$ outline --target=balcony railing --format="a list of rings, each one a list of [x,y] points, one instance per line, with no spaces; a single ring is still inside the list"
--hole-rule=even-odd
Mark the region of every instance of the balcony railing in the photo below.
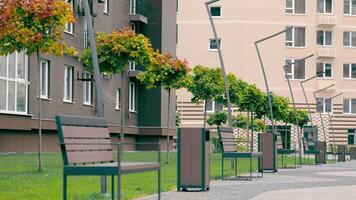
[[[321,47],[318,49],[318,53],[317,56],[320,57],[328,58],[332,58],[336,57],[336,52],[334,48],[330,47]]]
[[[335,16],[330,16],[320,15],[322,16],[318,16],[318,25],[333,26],[335,26],[337,23],[337,17]]]

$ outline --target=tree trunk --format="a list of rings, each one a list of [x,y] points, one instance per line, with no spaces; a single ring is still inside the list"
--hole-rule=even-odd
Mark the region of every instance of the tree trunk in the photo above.
[[[42,132],[41,113],[41,91],[42,93],[41,84],[41,65],[40,58],[39,49],[37,46],[36,52],[38,71],[37,93],[38,103],[38,133],[39,137],[38,156],[38,171],[41,172],[43,171],[42,166]]]
[[[124,99],[125,93],[125,86],[124,88],[126,78],[125,77],[125,72],[122,72],[121,83],[121,92],[120,96],[121,100],[121,105],[118,106],[121,106],[120,111],[121,115],[120,124],[120,133],[119,140],[120,138],[120,143],[123,143],[124,141],[124,126],[125,120],[124,122],[125,115],[125,111],[124,113],[125,107],[124,103],[125,101],[125,97]]]
[[[206,108],[207,106],[207,100],[205,100],[204,103],[204,115],[203,128],[205,129],[206,128],[206,124],[207,112]]]
[[[169,135],[170,119],[170,101],[171,89],[169,89],[168,92],[168,109],[167,124],[167,157],[166,164],[167,164],[171,163],[169,161],[169,151],[170,153],[169,145],[170,139]]]

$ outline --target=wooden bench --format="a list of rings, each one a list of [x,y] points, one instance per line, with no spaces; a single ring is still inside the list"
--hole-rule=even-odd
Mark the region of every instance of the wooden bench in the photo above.
[[[308,165],[309,163],[309,155],[314,155],[315,159],[315,164],[319,164],[317,162],[316,156],[321,153],[320,151],[316,149],[316,145],[315,142],[312,146],[307,140],[308,139],[303,138],[303,145],[304,151],[304,155],[308,155]]]
[[[218,131],[219,141],[220,142],[222,151],[221,150],[222,156],[222,173],[221,177],[223,181],[224,179],[224,159],[227,158],[231,158],[235,160],[235,177],[240,178],[245,178],[242,176],[237,176],[237,159],[240,158],[248,158],[250,162],[249,176],[245,177],[249,180],[253,179],[252,172],[252,162],[254,157],[255,157],[259,158],[261,163],[263,163],[263,153],[261,152],[254,152],[253,149],[253,145],[251,141],[238,141],[235,137],[232,128],[220,127],[218,127]],[[238,152],[238,143],[246,143],[249,147],[249,151],[245,152]],[[259,177],[263,177],[263,170],[257,170],[261,172],[261,176],[257,176]]]
[[[294,149],[290,149],[286,148],[283,144],[282,138],[280,134],[278,134],[276,135],[277,139],[276,145],[277,147],[277,155],[281,155],[282,159],[282,168],[285,168],[284,163],[284,156],[287,155],[294,155],[294,164],[293,168],[295,168],[297,167],[297,163],[296,160],[298,151]]]
[[[113,145],[117,145],[117,160],[115,161],[113,154],[115,153],[113,150],[109,132],[107,126],[106,120],[101,118],[89,118],[70,116],[56,116],[56,122],[60,147],[63,159],[63,199],[67,200],[67,176],[112,176],[111,185],[111,199],[113,200],[115,195],[114,188],[114,177],[118,176],[118,184],[117,188],[118,192],[117,199],[120,200],[121,189],[121,174],[137,173],[149,171],[157,171],[158,177],[158,199],[160,199],[160,151],[159,144],[157,144],[158,148],[157,162],[121,162],[122,146],[123,144],[118,143]]]

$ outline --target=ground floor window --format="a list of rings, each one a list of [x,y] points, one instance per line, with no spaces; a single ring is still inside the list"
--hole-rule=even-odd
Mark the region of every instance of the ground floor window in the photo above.
[[[28,100],[28,88],[29,82],[27,78],[28,59],[25,53],[21,52],[19,53],[15,53],[5,56],[0,56],[0,112],[19,114],[27,114]]]
[[[135,82],[130,82],[129,85],[129,111],[131,112],[135,112],[137,111],[136,106],[136,96],[137,98],[136,91],[136,86]]]

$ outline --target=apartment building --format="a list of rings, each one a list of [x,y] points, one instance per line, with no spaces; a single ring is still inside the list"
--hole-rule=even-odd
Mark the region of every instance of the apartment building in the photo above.
[[[255,41],[293,26],[290,31],[259,44],[271,91],[279,95],[290,97],[287,83],[282,65],[299,60],[313,53],[315,55],[311,58],[287,68],[296,100],[297,107],[307,109],[306,102],[299,82],[320,74],[317,78],[310,80],[304,84],[307,96],[311,106],[311,111],[314,124],[319,125],[319,135],[323,141],[346,144],[348,135],[355,133],[356,123],[356,1],[346,0],[261,0],[257,1],[243,0],[222,0],[212,4],[209,8],[216,26],[227,71],[233,73],[239,77],[265,90],[265,86],[262,73],[254,44]],[[177,56],[187,58],[192,66],[199,64],[210,66],[220,66],[217,51],[217,42],[214,38],[205,6],[205,1],[198,1],[180,0],[178,4],[177,19]],[[203,121],[203,104],[197,106],[190,101],[191,95],[186,91],[177,91],[178,103],[177,107],[182,119],[182,126],[194,126],[201,125]],[[209,102],[208,111],[213,112],[216,106],[214,102]],[[325,137],[322,129],[322,124],[326,126]],[[330,98],[341,93],[341,95],[330,100]],[[329,87],[321,92],[316,91]]]
[[[39,95],[42,100],[43,151],[59,151],[54,118],[58,114],[85,116],[96,116],[94,82],[80,80],[91,78],[90,73],[86,72],[77,57],[70,57],[66,56],[60,57],[41,55],[41,76],[37,77],[38,71],[35,56],[28,56],[21,52],[6,56],[0,56],[0,152],[22,152],[37,151],[38,139],[37,115],[38,111],[37,102],[37,79],[41,80],[42,93]],[[102,78],[104,105],[104,114],[114,141],[117,141],[120,133],[121,112],[124,112],[124,126],[125,142],[162,142],[162,148],[166,146],[166,133],[172,134],[176,131],[172,128],[167,131],[167,102],[168,94],[163,89],[149,90],[144,89],[135,78],[138,72],[142,69],[130,63],[129,71],[122,76],[116,74],[112,75],[102,74]],[[100,1],[90,1],[92,8],[95,31],[108,33],[114,30],[129,27],[151,39],[154,49],[158,49],[162,52],[175,55],[176,51],[175,37],[176,19],[176,0],[102,0]],[[75,23],[67,25],[64,38],[68,45],[76,48],[79,52],[88,47],[88,36],[86,23],[81,0],[66,0],[71,4],[77,20]],[[175,117],[174,108],[174,103],[172,103],[171,120]],[[125,84],[121,85],[121,78],[125,79]],[[122,107],[121,103],[124,98],[126,103]],[[172,120],[170,127],[174,127],[174,120]],[[171,102],[175,102],[174,94]],[[130,150],[136,147],[130,145]]]

